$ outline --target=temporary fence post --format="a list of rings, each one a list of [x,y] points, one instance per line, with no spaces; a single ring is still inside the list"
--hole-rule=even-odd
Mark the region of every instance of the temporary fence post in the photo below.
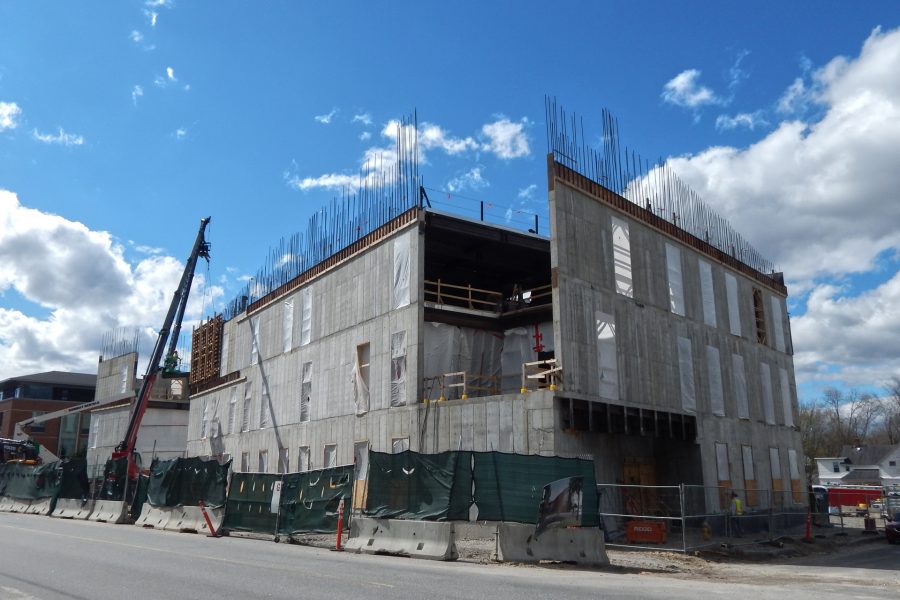
[[[343,526],[344,506],[344,498],[341,498],[338,508],[337,534],[336,541],[336,551],[342,551],[342,530]]]
[[[684,484],[680,482],[679,487],[679,493],[680,509],[682,525],[681,527],[682,531],[682,551],[685,552],[687,551],[686,536],[686,525]]]
[[[282,473],[279,481],[278,482],[278,496],[276,510],[276,515],[274,537],[275,543],[280,542],[279,530],[280,526],[281,498],[281,496],[283,489],[284,474]],[[274,483],[273,485],[273,495],[275,494]]]

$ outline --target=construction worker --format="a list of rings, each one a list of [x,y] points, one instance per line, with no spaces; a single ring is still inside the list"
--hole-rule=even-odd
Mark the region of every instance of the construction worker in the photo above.
[[[731,532],[732,536],[738,538],[742,537],[742,529],[740,520],[743,514],[743,506],[741,501],[736,492],[732,492],[729,512],[730,516]]]

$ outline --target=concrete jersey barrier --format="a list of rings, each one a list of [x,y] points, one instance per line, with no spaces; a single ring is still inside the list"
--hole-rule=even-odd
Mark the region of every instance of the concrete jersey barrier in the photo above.
[[[31,504],[31,500],[25,500],[4,496],[0,497],[0,511],[5,512],[24,513]]]
[[[135,522],[136,526],[161,529],[171,531],[201,533],[210,533],[202,512],[198,506],[154,507],[145,504],[140,516]],[[216,531],[220,530],[224,517],[224,507],[218,508],[206,508],[207,513]]]
[[[61,498],[57,500],[56,506],[50,516],[55,518],[78,519],[87,520],[94,508],[94,502],[90,500],[83,501],[79,499],[65,499]]]
[[[118,524],[126,523],[128,519],[126,502],[122,501],[102,500],[97,500],[91,513],[87,520],[103,522],[108,522]]]
[[[437,560],[456,560],[458,555],[455,543],[454,527],[452,522],[442,522],[407,520],[379,519],[364,517],[354,517],[351,521],[350,537],[346,545],[347,551],[370,554],[387,554]]]
[[[550,528],[536,535],[536,526],[513,523],[500,523],[498,527],[497,548],[492,558],[498,561],[531,563],[548,560],[595,566],[604,566],[609,564],[603,539],[603,532],[598,528]]]

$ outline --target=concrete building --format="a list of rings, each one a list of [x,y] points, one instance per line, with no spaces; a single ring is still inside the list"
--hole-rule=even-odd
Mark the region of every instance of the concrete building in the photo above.
[[[15,423],[28,419],[93,400],[95,390],[96,376],[91,374],[51,371],[11,378],[0,382],[0,438],[14,438]],[[73,414],[32,426],[29,433],[31,438],[58,456],[73,456],[85,450],[90,422],[90,414]]]
[[[98,367],[96,400],[106,403],[91,411],[90,431],[87,442],[87,460],[92,477],[102,474],[103,467],[117,445],[124,440],[133,402],[142,380],[136,377],[136,372],[138,356],[136,352],[129,352],[106,360],[101,357]],[[149,467],[154,457],[166,459],[184,456],[186,451],[188,414],[187,377],[171,378],[159,378],[154,385],[149,402],[138,433],[135,449],[141,456],[142,464],[145,468]]]
[[[595,457],[598,481],[655,484],[686,483],[792,491],[801,499],[800,442],[785,285],[779,273],[763,272],[662,217],[650,207],[639,206],[549,156],[548,165],[549,237],[435,211],[424,201],[408,203],[354,241],[229,314],[211,319],[193,333],[188,455],[233,457],[236,470],[278,472],[324,467],[364,461],[365,450],[437,452],[454,449]]]

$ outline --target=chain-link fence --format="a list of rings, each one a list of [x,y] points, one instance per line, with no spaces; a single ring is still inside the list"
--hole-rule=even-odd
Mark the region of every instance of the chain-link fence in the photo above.
[[[600,515],[609,546],[637,547],[685,552],[725,544],[734,545],[767,542],[786,536],[804,536],[807,520],[808,507],[805,493],[801,496],[794,491],[749,490],[730,488],[687,485],[667,486],[651,486],[612,484],[598,484]]]

